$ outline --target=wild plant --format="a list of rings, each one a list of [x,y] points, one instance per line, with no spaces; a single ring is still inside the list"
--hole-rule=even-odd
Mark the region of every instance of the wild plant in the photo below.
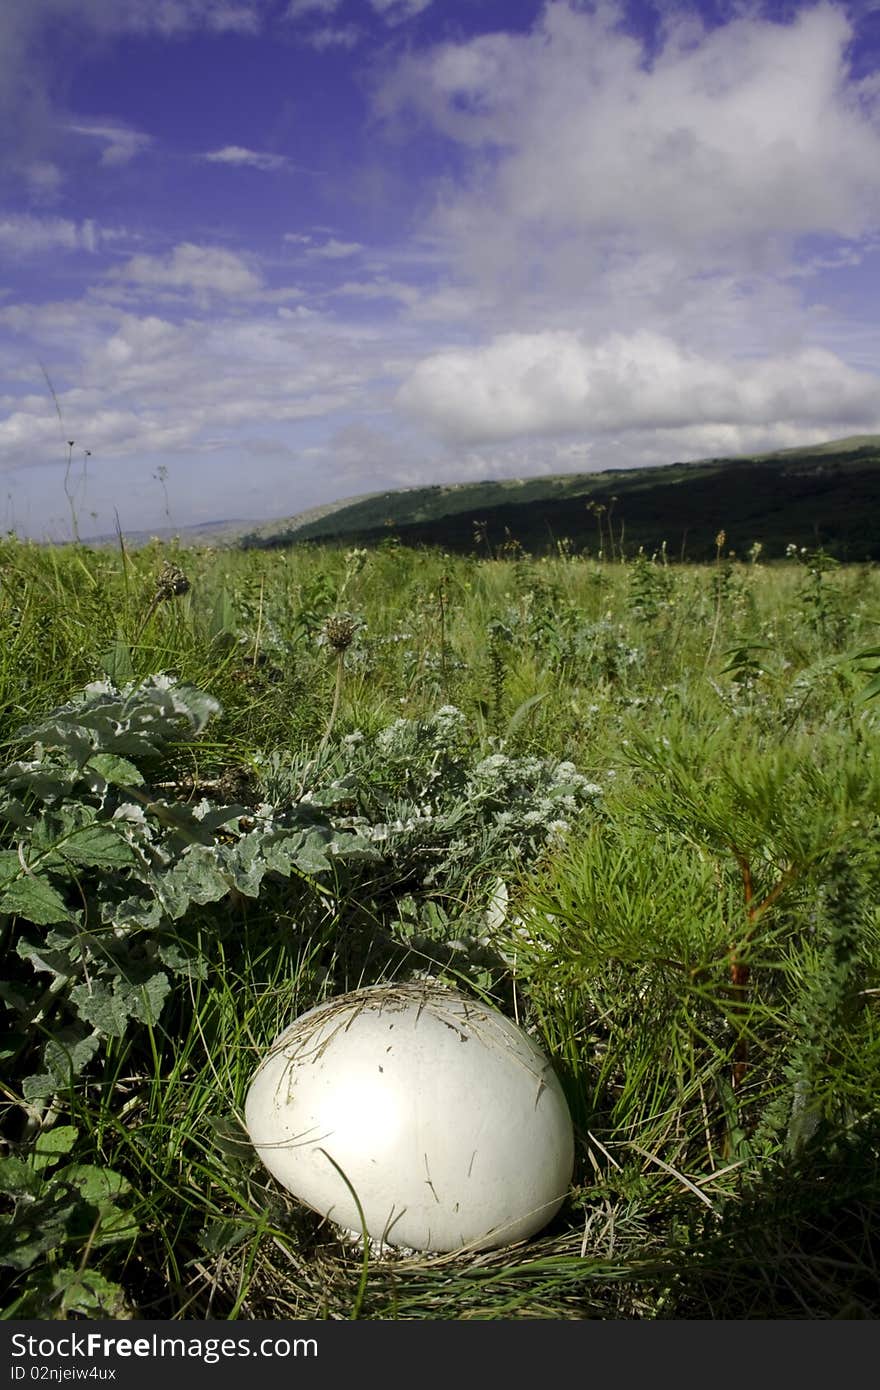
[[[179,566],[169,561],[165,561],[157,580],[154,591],[141,618],[133,639],[134,645],[138,643],[153,616],[161,604],[170,602],[174,598],[189,593],[191,586],[190,581]]]
[[[798,1157],[821,1128],[846,1129],[857,1119],[864,1087],[873,1085],[878,1050],[864,1026],[868,997],[865,992],[866,967],[870,972],[871,950],[880,938],[880,925],[873,899],[880,864],[877,841],[857,824],[849,844],[830,855],[812,912],[812,932],[799,961],[793,952],[790,968],[800,976],[790,1016],[791,1024],[783,1071],[784,1084],[761,1118],[755,1138],[756,1144],[781,1136],[787,1155]],[[869,1052],[860,1060],[854,1052],[854,1035],[861,1035]]]
[[[521,988],[531,997],[574,1084],[591,1086],[572,1097],[584,1124],[613,1136],[626,1123],[657,1144],[671,1114],[718,1159],[750,1161],[779,1127],[790,1146],[805,1142],[811,1116],[846,1124],[846,1098],[877,1082],[880,1065],[870,991],[878,971],[876,886],[880,768],[875,749],[853,746],[848,738],[828,734],[820,751],[807,740],[784,754],[742,739],[734,750],[705,727],[670,728],[662,739],[648,739],[632,730],[627,750],[638,776],[630,791],[609,801],[606,819],[566,849],[520,898],[519,927],[507,933],[505,949],[516,957]]]
[[[349,613],[334,613],[326,619],[318,640],[320,644],[324,644],[333,652],[335,661],[335,674],[332,704],[325,729],[316,756],[319,762],[331,736],[339,709],[343,686],[346,654],[352,643],[359,626],[359,620]]]
[[[131,1310],[120,1284],[89,1263],[92,1258],[107,1266],[108,1246],[124,1254],[138,1234],[138,1225],[130,1209],[131,1185],[122,1174],[109,1167],[79,1161],[72,1156],[80,1137],[76,1127],[68,1124],[41,1131],[24,1157],[12,1155],[0,1159],[0,1191],[12,1209],[0,1225],[0,1262],[21,1277],[20,1290],[3,1314],[12,1318],[131,1317]]]
[[[32,756],[10,764],[0,776],[0,816],[10,848],[0,851],[0,901],[7,951],[29,967],[4,1001],[18,1017],[19,1036],[13,1056],[27,1103],[44,1102],[67,1087],[88,1066],[107,1038],[122,1036],[132,1020],[145,1025],[157,1021],[172,987],[170,977],[202,968],[175,928],[193,905],[257,895],[266,874],[310,873],[330,867],[324,849],[334,837],[329,821],[312,808],[301,808],[280,825],[264,810],[248,817],[245,806],[217,806],[204,798],[192,804],[165,796],[154,779],[172,742],[196,737],[220,708],[213,698],[162,675],[117,692],[109,683],[95,683],[74,700],[19,736],[32,741]],[[50,976],[45,989],[27,982],[30,974]],[[337,849],[359,839],[340,829]]]
[[[799,595],[806,624],[821,640],[838,644],[846,633],[847,617],[841,607],[839,594],[827,578],[839,568],[839,563],[834,557],[827,554],[821,546],[813,550],[807,548],[790,545],[785,553],[797,561],[805,570],[804,578],[799,590]]]
[[[714,611],[712,629],[703,669],[708,670],[717,639],[723,611],[732,596],[734,581],[734,571],[731,552],[725,556],[726,534],[723,528],[715,536],[715,561],[711,572],[710,589]]]
[[[668,604],[671,596],[672,585],[668,567],[664,564],[658,564],[656,554],[649,558],[640,546],[638,553],[630,563],[627,570],[628,585],[627,604],[630,612],[641,623],[653,623]]]
[[[502,731],[504,711],[505,693],[510,655],[514,637],[512,629],[500,619],[490,619],[486,628],[488,643],[487,650],[489,673],[489,688],[490,696],[487,707],[490,726],[497,735]]]

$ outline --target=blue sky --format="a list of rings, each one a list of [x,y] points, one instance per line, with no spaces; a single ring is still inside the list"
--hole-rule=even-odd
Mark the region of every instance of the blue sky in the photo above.
[[[0,17],[0,524],[25,536],[68,539],[75,511],[82,536],[127,530],[285,516],[329,500],[389,487],[632,466],[791,446],[880,428],[880,3],[777,3],[542,0],[7,0]]]

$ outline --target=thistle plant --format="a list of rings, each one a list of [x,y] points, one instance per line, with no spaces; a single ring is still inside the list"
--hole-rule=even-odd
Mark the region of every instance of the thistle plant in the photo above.
[[[343,686],[345,666],[345,656],[353,641],[360,624],[350,613],[337,613],[331,615],[325,620],[319,642],[329,647],[335,654],[335,673],[334,690],[331,708],[324,734],[319,745],[316,757],[319,762],[328,742],[337,718]]]
[[[190,581],[180,567],[172,562],[165,561],[158,577],[153,594],[146,608],[135,635],[134,642],[138,642],[149,623],[161,604],[166,603],[189,592],[191,587]]]

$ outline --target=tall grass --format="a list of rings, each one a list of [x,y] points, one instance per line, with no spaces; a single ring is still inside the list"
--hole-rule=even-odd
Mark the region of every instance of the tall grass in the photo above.
[[[552,830],[534,854],[509,861],[476,842],[439,889],[424,878],[336,881],[321,896],[297,879],[191,910],[178,929],[196,968],[177,980],[159,1018],[109,1041],[98,1062],[36,1112],[23,1095],[12,1052],[5,1059],[3,1130],[7,1161],[30,1166],[37,1201],[60,1169],[45,1136],[70,1133],[75,1161],[117,1174],[119,1217],[80,1231],[73,1217],[26,1270],[7,1262],[6,1317],[99,1314],[183,1318],[365,1318],[820,1317],[877,1315],[880,1133],[879,708],[858,653],[877,644],[880,578],[873,567],[837,567],[803,551],[772,567],[726,558],[700,569],[642,555],[624,565],[575,556],[471,558],[385,545],[369,552],[306,548],[267,552],[152,545],[139,549],[43,548],[8,538],[0,547],[0,731],[6,763],[29,753],[22,729],[98,678],[124,684],[163,670],[214,695],[223,710],[201,738],[171,748],[160,773],[164,796],[258,804],[270,791],[293,799],[309,779],[343,770],[346,749],[403,719],[426,721],[445,704],[462,711],[472,756],[564,758],[601,790],[590,811]],[[576,1124],[577,1164],[571,1194],[549,1229],[524,1246],[468,1258],[365,1255],[334,1230],[279,1189],[257,1163],[240,1125],[245,1092],[260,1053],[292,1017],[337,992],[420,968],[485,994],[535,1032],[558,1068]],[[2,1001],[14,1014],[23,921],[0,917],[8,980]],[[387,798],[387,767],[370,773]]]

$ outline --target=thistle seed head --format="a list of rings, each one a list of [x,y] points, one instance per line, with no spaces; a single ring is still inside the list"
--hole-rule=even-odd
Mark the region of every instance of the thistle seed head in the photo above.
[[[349,614],[341,613],[331,615],[326,619],[323,628],[323,635],[328,645],[338,652],[343,652],[351,645],[358,625],[356,620]]]
[[[176,565],[166,560],[157,581],[155,600],[159,602],[167,601],[176,596],[187,593],[190,589],[190,582],[182,570]]]

